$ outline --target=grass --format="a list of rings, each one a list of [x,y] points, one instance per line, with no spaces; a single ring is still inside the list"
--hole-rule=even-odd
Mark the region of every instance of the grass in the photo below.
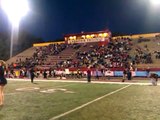
[[[160,106],[159,108],[160,104],[159,99],[160,99],[159,94],[160,94],[159,87],[145,86],[132,86],[122,91],[99,101],[87,107],[59,119],[60,120],[159,120],[160,118],[160,112],[159,114]]]
[[[5,105],[0,108],[0,120],[48,120],[56,116],[66,112],[84,104],[107,94],[124,87],[125,85],[98,84],[76,83],[69,83],[47,82],[37,82],[37,84],[32,84],[29,82],[21,82],[9,81],[9,82],[5,89]],[[159,103],[160,95],[159,97],[160,91],[160,87],[132,85],[132,86],[111,95],[95,102],[85,107],[57,119],[58,120],[145,120],[160,120],[160,115],[159,111],[160,109],[160,101]],[[56,89],[59,88],[63,88],[74,93],[66,93],[62,90],[58,90],[52,93],[41,93],[40,91],[51,89]],[[17,91],[16,88],[30,88],[32,87],[41,88],[37,90],[29,90]]]

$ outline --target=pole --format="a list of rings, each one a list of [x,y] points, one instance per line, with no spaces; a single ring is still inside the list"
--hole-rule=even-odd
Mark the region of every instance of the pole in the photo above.
[[[10,44],[10,58],[12,58],[13,54],[13,46],[14,34],[14,25],[12,25],[11,37]]]

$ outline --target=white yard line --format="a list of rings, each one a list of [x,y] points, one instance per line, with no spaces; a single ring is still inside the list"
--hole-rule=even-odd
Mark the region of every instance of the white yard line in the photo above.
[[[106,97],[116,93],[124,89],[130,87],[128,86],[132,86],[130,85],[132,84],[128,85],[119,89],[109,93],[105,95],[91,101],[82,105],[75,108],[66,112],[56,116],[48,120],[55,120],[69,114],[83,108],[93,103]]]

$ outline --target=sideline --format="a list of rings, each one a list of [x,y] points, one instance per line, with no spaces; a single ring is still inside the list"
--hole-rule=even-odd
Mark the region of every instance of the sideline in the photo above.
[[[134,83],[130,82],[124,82],[118,81],[120,82],[115,82],[109,81],[111,82],[105,81],[91,81],[91,83],[98,84],[115,84],[130,85],[148,85],[146,86],[151,85],[152,85],[151,82],[148,81],[147,83],[136,83],[132,82]],[[78,80],[59,80],[55,79],[49,80],[39,79],[35,79],[34,82],[52,82],[67,83],[87,83],[87,80],[82,80],[84,81]],[[6,79],[9,81],[13,81],[26,82],[30,82],[30,79]],[[160,85],[160,83],[156,84],[159,85]]]
[[[91,101],[82,105],[75,108],[71,110],[70,110],[67,112],[61,114],[49,119],[50,120],[55,120],[69,114],[76,111],[89,105],[93,103],[106,97],[118,92],[123,90],[124,89],[125,89],[131,86],[131,84],[130,84],[126,86],[114,91],[107,94],[98,98]]]

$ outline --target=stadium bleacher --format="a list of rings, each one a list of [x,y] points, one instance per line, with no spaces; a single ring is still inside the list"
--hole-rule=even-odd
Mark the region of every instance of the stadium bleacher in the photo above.
[[[34,67],[38,70],[47,70],[51,69],[62,70],[68,69],[71,71],[79,69],[84,72],[87,67],[92,66],[93,71],[94,69],[108,68],[113,71],[119,70],[123,70],[124,68],[128,68],[132,70],[132,71],[137,70],[141,70],[145,71],[146,68],[149,67],[154,70],[156,70],[160,68],[158,60],[159,60],[159,47],[160,39],[156,37],[148,38],[144,38],[140,37],[136,39],[132,39],[128,37],[118,37],[115,39],[110,39],[110,40],[107,44],[103,44],[101,45],[97,42],[93,41],[93,42],[76,43],[66,44],[68,43],[56,44],[50,44],[46,46],[34,47],[31,48],[23,52],[7,61],[9,65],[9,69],[27,69],[27,70],[32,67]]]

